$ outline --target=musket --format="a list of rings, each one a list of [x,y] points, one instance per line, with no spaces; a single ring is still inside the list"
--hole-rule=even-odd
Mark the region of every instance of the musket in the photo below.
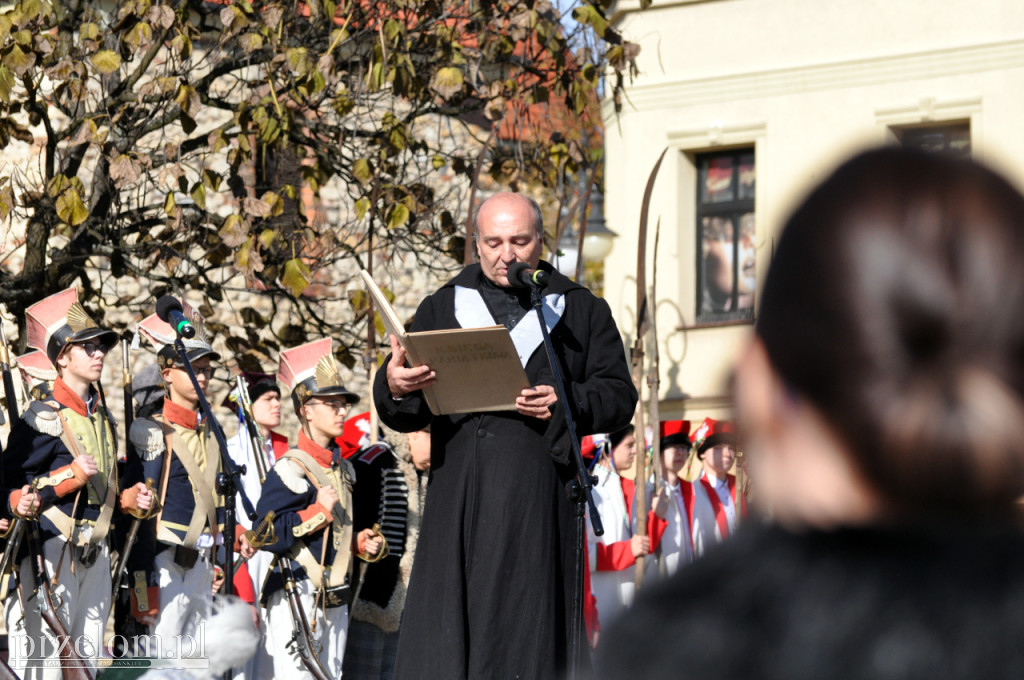
[[[635,422],[635,438],[641,453],[635,457],[635,496],[633,504],[637,535],[647,535],[646,450],[646,429],[644,425],[643,386],[644,338],[651,317],[645,276],[646,256],[647,226],[650,201],[655,180],[668,148],[664,148],[649,176],[644,194],[640,217],[638,242],[637,279],[637,327],[634,345],[631,355],[634,384],[640,397],[637,403]],[[643,586],[644,556],[636,558],[636,568],[635,583],[638,590]]]
[[[2,370],[6,407],[10,425],[12,428],[19,418],[17,400],[11,368],[10,352],[2,322],[0,322],[0,370]],[[2,485],[2,471],[0,471],[0,485]]]
[[[20,545],[24,532],[24,522],[19,518],[15,517],[11,521],[7,532],[0,537],[7,539],[7,545],[0,559],[0,577],[7,573],[8,569],[12,569],[12,561],[15,557]]]
[[[122,361],[123,396],[124,402],[124,436],[126,447],[126,458],[130,458],[133,447],[130,440],[129,436],[134,417],[133,392],[133,378],[130,367],[130,343],[127,337],[121,337]]]
[[[112,592],[116,594],[128,564],[128,559],[137,539],[138,532],[142,522],[151,518],[158,512],[161,505],[160,501],[155,491],[155,480],[147,477],[146,486],[153,494],[152,506],[146,511],[129,511],[133,516],[133,520],[112,575],[113,588]]]
[[[282,556],[277,561],[280,566],[293,623],[293,633],[289,645],[294,647],[299,656],[301,661],[311,675],[317,680],[329,680],[329,675],[320,663],[316,649],[317,645],[313,641],[309,622],[304,611],[299,593],[296,586],[295,577],[288,556]]]
[[[50,579],[47,574],[45,559],[43,553],[39,529],[38,519],[22,520],[29,524],[26,529],[35,585],[36,598],[42,619],[54,634],[58,648],[63,680],[94,680],[83,660],[77,653],[73,641],[58,614],[54,605]]]
[[[250,440],[250,445],[253,451],[253,457],[260,483],[264,484],[268,471],[264,439],[258,425],[254,420],[252,404],[244,377],[240,375],[236,377],[235,401],[239,409],[239,414]]]
[[[18,553],[25,528],[25,521],[18,518],[14,518],[6,535],[7,545],[0,559],[0,578],[1,580],[10,568],[12,572],[8,587],[13,590],[18,588],[13,572],[12,562]],[[18,676],[5,660],[0,659],[0,680],[20,680]],[[8,597],[18,597],[9,593],[8,593]]]
[[[21,680],[21,679],[8,664],[7,662],[0,659],[0,680]]]
[[[141,523],[155,515],[159,510],[161,501],[154,492],[151,506],[148,511],[142,511],[132,512],[134,518],[131,525],[112,575],[113,588],[112,592],[116,595],[128,563],[128,559],[136,541]],[[126,459],[130,459],[134,452],[134,448],[130,438],[130,430],[134,417],[134,407],[132,383],[133,377],[130,368],[130,344],[127,337],[122,337],[121,341],[122,357],[122,372],[123,382]],[[155,491],[155,481],[150,477],[146,482],[146,486],[151,492]]]
[[[19,418],[18,410],[9,361],[9,351],[4,332],[2,322],[0,322],[0,366],[3,372],[3,379],[8,413],[10,417],[10,426],[13,427]],[[6,533],[0,536],[7,539],[7,544],[0,559],[0,579],[9,569],[13,569],[12,563],[18,552],[24,531],[24,521],[16,517],[11,520],[10,525]],[[4,488],[3,479],[3,466],[0,464],[0,488]]]

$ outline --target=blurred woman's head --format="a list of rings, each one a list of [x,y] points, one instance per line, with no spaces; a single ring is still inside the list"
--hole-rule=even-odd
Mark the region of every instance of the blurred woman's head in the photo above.
[[[636,442],[634,432],[634,426],[630,424],[608,434],[608,446],[610,465],[613,469],[620,472],[629,469],[633,466],[637,452]]]
[[[832,507],[832,521],[858,521],[921,514],[977,512],[1006,506],[1024,492],[1024,254],[1024,198],[997,174],[975,163],[904,150],[888,149],[866,152],[845,163],[820,185],[792,215],[781,236],[763,290],[754,346],[739,363],[737,396],[759,492],[771,502],[788,504],[798,520],[813,515],[815,501],[786,500],[788,477],[832,459],[837,483],[847,475],[847,511]],[[781,448],[783,438],[788,448],[803,447],[792,456]],[[817,458],[800,456],[814,448]]]

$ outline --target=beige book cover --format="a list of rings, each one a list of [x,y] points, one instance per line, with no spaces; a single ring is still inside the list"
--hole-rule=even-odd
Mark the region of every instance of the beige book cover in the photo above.
[[[436,374],[436,385],[423,391],[431,412],[436,415],[489,411],[515,410],[515,400],[530,383],[519,361],[518,353],[506,328],[501,325],[479,328],[461,328],[408,333],[387,299],[366,270],[359,272],[389,334],[395,335],[406,352],[409,363],[413,366],[428,365]]]

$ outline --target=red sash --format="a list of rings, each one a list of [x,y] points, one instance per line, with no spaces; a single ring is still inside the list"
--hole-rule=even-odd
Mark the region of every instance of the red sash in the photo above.
[[[687,528],[693,550],[692,554],[696,555],[696,547],[693,528],[693,520],[695,500],[695,494],[692,485],[681,478],[676,481],[683,501],[681,505],[677,503],[681,508],[685,508],[684,515],[681,519]]]
[[[702,475],[700,481],[705,490],[713,509],[721,536],[724,540],[729,534],[728,520],[722,503],[716,491],[708,479],[706,475]],[[727,482],[729,489],[730,497],[735,498],[735,490],[736,478],[732,475],[728,475]],[[746,500],[743,496],[741,508],[736,508],[742,518],[746,515]]]
[[[287,437],[271,430],[270,436],[275,460],[282,458],[281,457],[291,449]]]
[[[633,530],[632,524],[633,522],[633,507],[636,491],[635,485],[633,481],[620,476],[620,485],[623,495],[628,521],[628,528],[631,535]]]

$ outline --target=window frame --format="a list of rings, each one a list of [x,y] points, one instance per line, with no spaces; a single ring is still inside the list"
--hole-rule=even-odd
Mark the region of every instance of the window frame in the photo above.
[[[756,222],[756,172],[757,166],[756,147],[751,144],[728,149],[694,153],[693,160],[696,173],[695,192],[696,293],[694,323],[693,328],[752,324],[755,319],[755,304],[749,307],[727,311],[704,312],[705,284],[705,260],[703,246],[705,218],[717,217],[730,219],[733,231],[732,246],[733,263],[739,263],[743,215],[752,214]],[[730,158],[732,162],[732,184],[735,193],[731,200],[714,202],[704,200],[707,171],[713,161],[721,158]],[[740,175],[744,157],[752,157],[755,177],[749,198],[739,198],[741,184]],[[733,266],[732,279],[732,301],[734,308],[738,303],[741,266]]]
[[[972,151],[971,120],[952,120],[948,121],[937,121],[921,124],[900,127],[893,129],[900,145],[905,148],[912,148],[957,157],[970,158]],[[927,135],[941,135],[943,139],[943,149],[928,149],[920,141]],[[967,148],[959,149],[952,148],[950,144],[954,133],[965,133],[966,133]]]

